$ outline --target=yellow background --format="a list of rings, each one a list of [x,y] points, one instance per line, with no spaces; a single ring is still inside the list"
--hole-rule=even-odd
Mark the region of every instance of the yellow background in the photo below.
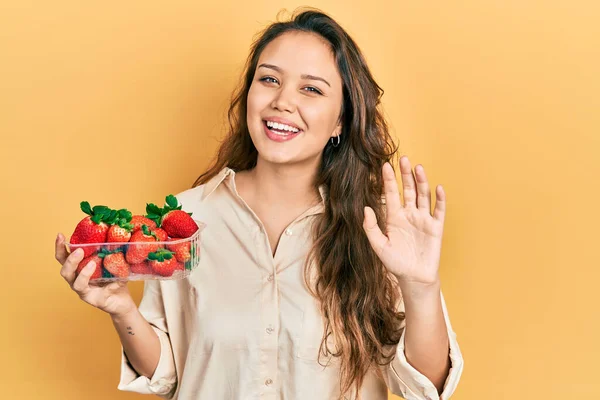
[[[358,42],[385,93],[384,104],[393,132],[413,164],[423,163],[432,185],[443,184],[449,200],[441,270],[444,294],[465,360],[464,375],[453,399],[598,399],[600,343],[598,242],[600,150],[600,8],[596,1],[472,0],[445,2],[371,0],[354,4],[330,0],[310,3],[333,15]],[[80,301],[59,275],[59,266],[53,258],[53,242],[57,231],[69,236],[81,217],[80,200],[141,212],[146,202],[162,202],[165,195],[186,189],[207,165],[223,129],[224,114],[254,33],[275,19],[278,10],[303,5],[294,1],[201,1],[35,2],[14,0],[0,4],[0,107],[3,257],[1,394],[6,399],[139,399],[148,397],[116,391],[119,374],[119,341],[108,316]],[[142,282],[130,284],[137,300],[141,299]]]

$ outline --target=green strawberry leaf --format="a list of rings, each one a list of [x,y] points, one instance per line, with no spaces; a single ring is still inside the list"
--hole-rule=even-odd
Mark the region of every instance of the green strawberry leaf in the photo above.
[[[157,260],[158,257],[157,256],[156,252],[152,252],[148,254],[147,258],[150,260]]]
[[[94,223],[99,224],[102,222],[102,214],[96,214],[91,217],[91,219]]]
[[[171,194],[166,197],[166,202],[169,207],[171,207],[171,209],[176,209],[178,206],[178,201],[176,197]]]
[[[92,209],[88,201],[83,201],[80,203],[80,207],[83,212],[91,216],[93,213]]]
[[[96,214],[110,215],[111,209],[105,206],[101,205],[97,205],[92,208],[93,213]]]
[[[191,217],[193,213],[189,212],[187,214]]]
[[[152,203],[148,203],[146,207],[146,210],[147,214],[152,214],[161,215],[162,209],[156,205]]]
[[[126,222],[130,222],[132,218],[132,213],[126,209],[119,209],[118,212],[119,218],[127,220],[126,221]]]
[[[142,231],[144,235],[149,236],[151,235],[151,233],[147,225],[143,224],[142,227]]]
[[[173,257],[171,253],[165,253],[164,256],[165,259],[169,260]]]

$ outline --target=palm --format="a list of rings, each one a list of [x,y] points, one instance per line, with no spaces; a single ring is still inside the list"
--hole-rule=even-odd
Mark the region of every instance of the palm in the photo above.
[[[405,205],[402,205],[394,172],[390,165],[384,165],[383,172],[386,202],[386,212],[385,235],[379,228],[373,211],[367,207],[365,214],[364,228],[374,250],[386,268],[398,278],[407,282],[428,284],[437,282],[441,248],[445,208],[445,196],[440,186],[433,217],[430,210],[431,206],[429,187],[423,170],[418,171],[416,182],[413,176],[408,159],[403,157],[400,162],[404,192]]]

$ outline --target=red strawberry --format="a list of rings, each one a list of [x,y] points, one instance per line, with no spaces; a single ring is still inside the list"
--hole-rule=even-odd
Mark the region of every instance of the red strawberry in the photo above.
[[[113,242],[124,243],[129,241],[131,237],[131,230],[133,229],[133,225],[130,222],[132,218],[131,212],[125,209],[117,210],[117,216],[113,223],[109,228],[106,241],[109,242]],[[118,249],[119,245],[113,246],[107,246],[109,250]]]
[[[176,197],[172,195],[168,195],[166,198],[166,202],[165,207],[161,208],[153,204],[147,204],[146,210],[148,218],[149,218],[156,222],[158,226],[164,229],[170,237],[177,238],[186,238],[190,237],[199,229],[197,224],[191,217],[191,213],[188,213],[182,210],[182,206],[178,204],[178,201]]]
[[[177,262],[175,267],[174,270],[175,271],[184,271],[185,269],[184,264],[180,262]]]
[[[142,229],[132,234],[126,255],[126,260],[131,264],[138,264],[146,260],[149,253],[156,251],[160,248],[160,245],[154,243],[158,241],[157,235],[149,230],[147,226],[143,224]]]
[[[131,271],[132,273],[142,275],[150,275],[154,274],[152,269],[149,265],[147,261],[143,262],[138,264],[132,264],[130,265]]]
[[[123,228],[117,225],[112,225],[109,229],[107,236],[107,242],[112,242],[125,243],[129,241],[131,237],[131,232],[125,228]],[[112,250],[117,248],[121,245],[116,245],[112,246],[107,247]]]
[[[150,253],[148,257],[150,261],[148,263],[156,275],[157,274],[166,277],[172,276],[173,272],[179,269],[183,269],[183,265],[177,261],[177,260],[173,255],[174,253],[165,249],[159,249],[158,251]]]
[[[158,241],[164,242],[168,241],[168,236],[167,232],[163,229],[159,228],[155,228],[151,230],[157,237]]]
[[[109,228],[109,223],[116,213],[116,211],[112,210],[105,206],[96,206],[92,209],[89,203],[85,201],[80,203],[81,210],[89,215],[81,220],[76,227],[70,239],[70,250],[73,251],[77,248],[81,247],[84,251],[84,258],[89,256],[100,249],[100,246],[77,246],[78,244],[101,243],[106,242],[107,235]]]
[[[168,244],[166,245],[167,249],[175,253],[175,257],[179,262],[183,263],[187,262],[191,260],[191,243],[187,241],[180,242],[182,243]],[[169,241],[180,240],[182,239],[169,239]]]
[[[92,261],[96,264],[94,274],[91,275],[90,280],[98,279],[102,277],[102,258],[96,254],[90,256],[83,259],[78,265],[76,272],[76,276],[78,276],[83,268],[84,268]]]
[[[198,226],[188,213],[182,210],[173,210],[165,214],[162,219],[161,226],[172,238],[189,238],[198,230]]]
[[[122,252],[117,252],[115,253],[106,254],[104,257],[103,265],[106,270],[116,277],[128,277],[130,274],[130,265],[126,262],[125,257]]]
[[[130,222],[133,226],[132,233],[137,231],[141,229],[141,226],[145,224],[146,225],[151,229],[153,229],[157,227],[156,223],[152,220],[144,216],[138,215],[134,215],[131,220]]]

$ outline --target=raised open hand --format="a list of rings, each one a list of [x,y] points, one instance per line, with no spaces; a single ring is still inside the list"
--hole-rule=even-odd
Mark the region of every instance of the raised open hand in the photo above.
[[[430,188],[422,164],[415,168],[416,182],[408,157],[404,156],[399,159],[403,190],[404,205],[402,205],[398,186],[393,168],[389,163],[384,164],[382,170],[384,181],[386,204],[386,230],[385,235],[378,226],[375,214],[369,206],[365,207],[365,215],[363,226],[372,247],[387,269],[397,277],[400,282],[429,285],[439,283],[439,268],[446,203],[445,194],[440,184],[436,189],[436,202],[433,214],[431,212],[431,197]]]

